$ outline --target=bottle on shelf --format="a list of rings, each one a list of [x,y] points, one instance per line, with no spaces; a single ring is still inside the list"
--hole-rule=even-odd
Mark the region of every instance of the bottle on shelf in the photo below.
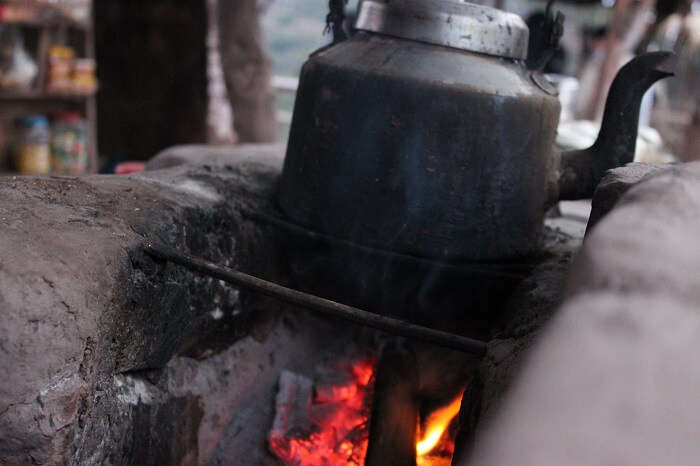
[[[4,29],[0,28],[0,89],[29,89],[34,81],[38,73],[38,66],[25,47],[22,31],[17,27],[11,26]]]
[[[49,173],[51,169],[50,160],[50,149],[49,145],[50,133],[48,121],[46,117],[41,115],[26,115],[15,120],[14,166],[20,174],[45,174]]]
[[[49,49],[49,62],[47,90],[53,93],[65,93],[71,91],[72,82],[71,78],[73,69],[74,58],[75,54],[73,48],[67,46],[55,45]]]
[[[55,115],[53,125],[51,137],[51,168],[53,173],[61,174],[76,175],[84,174],[87,170],[88,162],[86,122],[79,113],[70,112],[66,112]]]

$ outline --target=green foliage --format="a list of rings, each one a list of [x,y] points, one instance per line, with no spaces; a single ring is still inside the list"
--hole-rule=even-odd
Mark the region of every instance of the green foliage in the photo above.
[[[328,43],[330,36],[323,34],[328,6],[327,0],[274,0],[268,8],[262,19],[262,23],[268,52],[274,63],[274,73],[280,75],[297,76],[302,65],[310,53]]]

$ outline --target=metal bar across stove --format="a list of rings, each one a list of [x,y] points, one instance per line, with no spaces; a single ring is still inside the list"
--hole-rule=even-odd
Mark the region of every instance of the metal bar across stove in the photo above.
[[[420,340],[448,348],[479,356],[486,354],[486,343],[481,341],[437,330],[376,314],[282,286],[190,255],[184,254],[171,248],[149,243],[144,246],[144,251],[151,256],[183,266],[189,269],[262,294],[311,310],[397,335]]]

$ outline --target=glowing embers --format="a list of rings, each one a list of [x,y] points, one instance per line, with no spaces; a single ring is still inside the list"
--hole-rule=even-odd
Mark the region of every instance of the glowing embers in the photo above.
[[[363,465],[368,443],[368,431],[367,427],[374,362],[362,359],[344,368],[326,372],[315,385],[308,378],[286,371],[281,374],[276,402],[276,416],[268,438],[270,449],[285,465],[306,466]]]
[[[457,397],[448,404],[432,412],[422,424],[419,421],[418,430],[418,440],[416,444],[417,466],[450,466],[455,447],[454,438],[454,432],[449,432],[454,429],[453,422],[459,413],[462,399],[464,392],[461,392]]]
[[[374,380],[374,361],[364,358],[342,367],[326,370],[313,382],[309,378],[286,371],[281,372],[276,400],[276,415],[268,440],[270,450],[286,466],[364,466],[368,445],[368,424]],[[436,409],[423,420],[417,419],[416,466],[450,466],[455,446],[456,419],[460,409],[463,392],[449,403]]]

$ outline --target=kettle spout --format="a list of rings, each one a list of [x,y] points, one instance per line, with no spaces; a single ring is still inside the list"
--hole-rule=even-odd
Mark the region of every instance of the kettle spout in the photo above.
[[[563,200],[590,198],[607,170],[621,166],[633,161],[636,147],[641,101],[647,90],[657,81],[674,75],[667,67],[673,52],[651,52],[637,56],[620,69],[611,86],[606,103],[601,128],[596,142],[589,149],[572,151],[561,154],[561,162],[559,176],[559,197]]]

